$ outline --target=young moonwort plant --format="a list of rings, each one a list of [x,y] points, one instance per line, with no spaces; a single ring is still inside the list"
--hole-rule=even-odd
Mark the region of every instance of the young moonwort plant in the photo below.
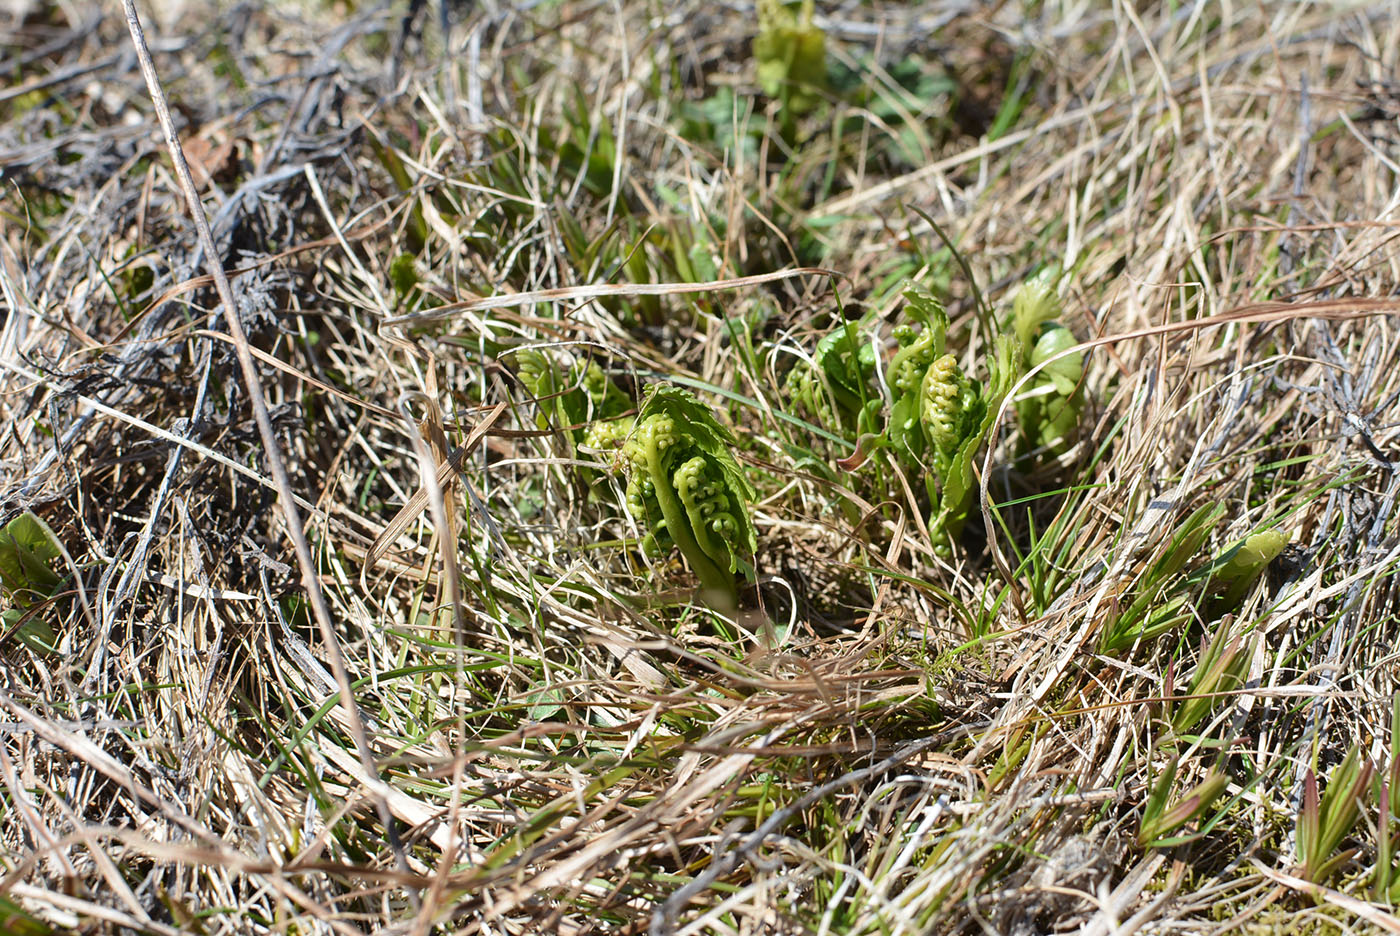
[[[985,386],[962,372],[955,356],[946,351],[947,316],[940,302],[924,288],[912,282],[905,287],[905,312],[916,325],[902,325],[894,331],[899,347],[889,364],[886,377],[892,402],[884,439],[906,464],[922,468],[932,507],[930,530],[938,550],[949,551],[965,523],[977,488],[973,460],[987,437],[1000,405],[1021,373],[1022,355],[1015,335],[998,335],[987,362],[988,378]]]
[[[605,476],[605,470],[578,465],[580,446],[607,451],[614,450],[620,446],[617,436],[630,428],[631,420],[618,418],[632,407],[631,397],[620,389],[595,361],[580,362],[567,355],[541,348],[515,350],[513,355],[519,380],[534,398],[536,409],[535,423],[541,430],[552,431],[557,452],[574,462],[574,474],[590,489],[595,489]]]
[[[612,418],[629,409],[630,399],[607,376],[596,362],[561,361],[544,349],[526,348],[513,352],[519,380],[534,397],[539,408],[536,423],[542,429],[552,428],[568,432],[571,440],[576,445],[582,438],[585,424],[595,420]]]
[[[626,496],[629,512],[648,529],[642,548],[657,555],[677,546],[700,581],[702,598],[718,611],[733,612],[738,606],[737,573],[752,581],[756,535],[747,506],[756,495],[732,453],[737,443],[730,431],[716,420],[711,409],[687,391],[662,384],[651,388],[621,449],[628,478]],[[604,448],[609,439],[589,438]]]
[[[1083,371],[1082,352],[1054,358],[1077,343],[1073,333],[1056,321],[1063,309],[1050,279],[1042,274],[1026,282],[1014,298],[1011,323],[1022,351],[1024,368],[1028,371],[1048,361],[1048,365],[1034,376],[1017,396],[1016,407],[1024,441],[1030,446],[1058,453],[1067,448],[1077,427],[1084,401],[1079,385]]]
[[[820,425],[836,431],[853,440],[859,435],[875,432],[882,401],[870,383],[875,371],[875,348],[853,322],[845,322],[820,339],[810,362],[802,361],[788,373],[784,387],[788,398]]]

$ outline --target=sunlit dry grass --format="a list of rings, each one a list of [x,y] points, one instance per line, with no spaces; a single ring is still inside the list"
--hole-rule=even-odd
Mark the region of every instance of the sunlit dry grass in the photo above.
[[[120,18],[109,7],[33,4],[1,21],[0,166],[4,523],[30,513],[53,533],[45,588],[4,564],[33,546],[0,544],[5,603],[0,764],[5,905],[14,932],[1105,933],[1393,930],[1390,858],[1395,650],[1397,351],[1395,347],[1396,28],[1385,7],[818,4],[828,85],[808,112],[761,92],[746,6],[485,4],[466,8],[143,7],[149,39],[252,348],[368,747],[359,752],[329,646],[309,609],[233,345]],[[1010,405],[978,462],[981,501],[950,554],[929,530],[923,480],[880,453],[849,471],[853,438],[793,405],[784,378],[848,319],[888,352],[910,278],[944,297],[963,369],[979,373],[991,342],[977,294],[1000,316],[1022,283],[1045,268],[1058,274],[1066,324],[1085,345],[1082,430],[1065,452],[1027,453]],[[608,451],[583,446],[518,379],[517,349],[596,364],[635,401],[657,382],[692,389],[738,437],[758,534],[757,575],[731,620],[703,606],[680,554],[647,556]],[[1273,529],[1291,543],[1243,598],[1226,603],[1212,575],[1246,536]],[[1363,781],[1338,778],[1350,750]]]

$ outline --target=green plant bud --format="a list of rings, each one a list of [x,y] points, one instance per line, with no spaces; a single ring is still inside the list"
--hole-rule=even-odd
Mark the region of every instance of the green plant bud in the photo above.
[[[733,516],[728,512],[730,505],[722,484],[713,478],[714,469],[704,456],[695,456],[684,463],[675,471],[673,482],[677,493],[695,530],[697,542],[709,557],[731,573],[737,570],[738,564],[732,539],[738,528]]]
[[[1062,306],[1047,271],[1023,284],[1013,302],[1012,322],[1015,333],[1023,348],[1031,348],[1042,324],[1056,318],[1061,314]]]
[[[602,451],[620,450],[624,447],[635,425],[634,421],[629,419],[596,422],[589,426],[584,435],[584,445],[590,448]]]
[[[1252,587],[1270,564],[1283,550],[1289,542],[1289,536],[1281,530],[1274,529],[1253,534],[1227,551],[1222,558],[1224,563],[1215,574],[1218,585],[1217,597],[1218,607],[1223,610],[1238,610]]]
[[[963,392],[967,383],[953,355],[945,354],[933,362],[925,373],[922,386],[923,400],[923,421],[930,440],[941,449],[951,448],[958,440],[959,411],[961,407]]]
[[[655,414],[640,422],[624,447],[624,456],[638,469],[648,469],[651,448],[663,453],[674,442],[676,431],[676,424],[669,416],[662,414]]]
[[[629,513],[634,517],[640,520],[645,520],[647,516],[646,501],[646,496],[638,480],[634,479],[628,483],[626,491],[626,503]]]
[[[644,535],[640,543],[642,553],[652,559],[658,559],[664,557],[669,552],[673,545],[670,537],[666,535],[664,521],[658,521],[652,529]]]
[[[678,494],[688,509],[708,515],[727,506],[727,501],[724,496],[722,485],[708,477],[709,466],[704,456],[695,456],[680,466],[675,473],[674,482]]]
[[[930,329],[924,328],[913,340],[903,344],[891,362],[888,379],[889,386],[898,394],[915,392],[921,385],[926,370],[938,355],[935,349],[935,333]]]

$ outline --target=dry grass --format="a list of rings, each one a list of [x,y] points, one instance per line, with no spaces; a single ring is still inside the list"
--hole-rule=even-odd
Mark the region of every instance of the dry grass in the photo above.
[[[121,20],[109,5],[18,3],[0,23],[0,116],[2,523],[32,511],[62,548],[36,582],[11,570],[32,545],[6,545],[0,773],[7,931],[642,933],[1392,932],[1389,844],[1396,658],[1396,322],[1399,32],[1387,8],[1295,5],[819,4],[832,89],[804,116],[758,93],[747,5],[499,3],[426,10],[194,4],[142,13],[298,501],[336,646],[316,627],[230,334]],[[1058,458],[1024,457],[1010,411],[980,458],[984,500],[951,556],[937,550],[918,483],[887,458],[846,473],[851,443],[793,407],[782,379],[844,315],[885,341],[900,317],[899,284],[916,277],[946,297],[964,366],[973,370],[988,344],[967,271],[997,311],[1041,267],[1064,270],[1065,323],[1087,343],[1081,438]],[[649,558],[597,451],[579,448],[517,379],[517,347],[596,361],[628,394],[667,380],[695,390],[734,431],[756,498],[757,578],[733,621],[699,606],[679,556]],[[1270,527],[1293,544],[1243,600],[1223,608],[1205,573],[1231,544]],[[1132,603],[1169,618],[1159,636],[1134,636]],[[1364,776],[1342,793],[1349,750]],[[1210,676],[1221,649],[1239,679]],[[1196,549],[1181,541],[1213,504]],[[358,715],[343,707],[339,654]],[[1189,819],[1153,826],[1164,805]]]

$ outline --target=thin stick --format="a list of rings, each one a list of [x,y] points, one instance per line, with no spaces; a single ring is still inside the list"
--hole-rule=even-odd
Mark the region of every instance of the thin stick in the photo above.
[[[224,311],[268,463],[306,591],[339,689],[340,700],[370,791],[376,801],[381,822],[401,870],[410,871],[396,831],[388,800],[388,787],[380,777],[371,749],[369,736],[355,704],[354,693],[304,532],[295,496],[280,453],[258,375],[228,277],[218,259],[208,222],[170,115],[169,106],[158,77],[133,0],[121,0],[132,39],[187,205]],[[408,891],[416,910],[417,893]]]
[[[801,267],[748,276],[695,283],[601,283],[481,297],[458,301],[424,311],[386,318],[380,324],[381,333],[390,327],[415,326],[449,319],[459,313],[489,309],[512,308],[536,303],[587,300],[610,297],[656,296],[701,293],[736,289],[806,275],[826,276],[833,279],[846,277],[842,272],[818,267]]]

